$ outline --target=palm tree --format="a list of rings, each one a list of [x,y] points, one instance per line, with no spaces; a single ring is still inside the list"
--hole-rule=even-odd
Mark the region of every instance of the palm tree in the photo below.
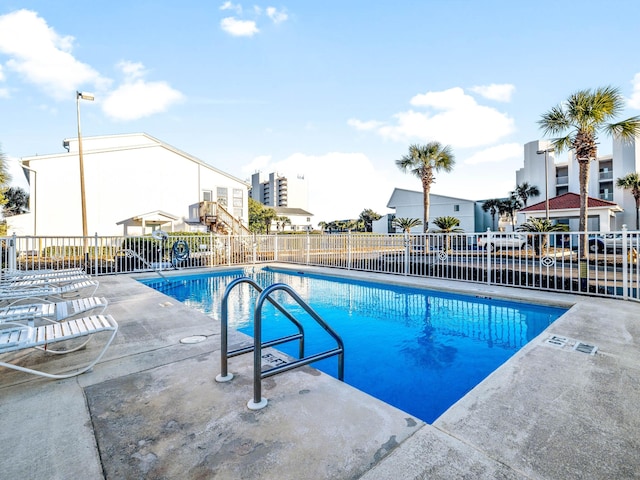
[[[523,232],[538,233],[565,232],[569,230],[569,226],[565,224],[553,223],[549,220],[540,218],[532,218],[517,228],[517,231]],[[548,240],[548,235],[533,235],[533,244],[536,254],[540,254],[541,250],[545,248]]]
[[[522,203],[526,208],[528,198],[533,197],[540,195],[540,192],[537,186],[531,185],[527,182],[523,182],[522,184],[516,186],[516,188],[511,192],[511,196],[517,199],[522,201]]]
[[[446,216],[444,217],[438,217],[434,219],[432,223],[438,227],[438,230],[435,230],[436,233],[442,233],[446,234],[446,250],[448,253],[451,249],[450,244],[451,242],[450,233],[459,233],[465,231],[459,227],[460,221],[458,218],[450,216]]]
[[[640,230],[640,174],[636,172],[632,172],[623,177],[617,179],[616,186],[625,190],[630,190],[635,200],[636,214],[636,230]]]
[[[580,240],[583,258],[587,257],[587,246],[588,190],[590,161],[597,157],[597,137],[600,132],[624,139],[630,140],[640,133],[640,116],[631,117],[625,120],[615,123],[606,123],[618,116],[625,106],[625,101],[619,89],[608,86],[598,88],[594,90],[589,89],[579,91],[571,95],[566,102],[554,107],[543,115],[538,122],[545,135],[565,135],[551,140],[553,147],[558,152],[569,149],[573,150],[579,165],[580,209],[579,229],[582,233]]]
[[[499,211],[501,215],[506,215],[510,219],[512,226],[512,230],[515,231],[516,215],[517,211],[522,208],[522,204],[519,199],[514,196],[512,191],[512,194],[509,198],[502,200],[499,206]]]
[[[492,220],[492,230],[496,231],[495,224],[495,218],[496,214],[500,212],[501,207],[503,199],[499,199],[491,199],[484,201],[482,206],[482,210],[490,213]]]
[[[444,217],[438,217],[434,219],[432,223],[438,227],[438,230],[435,230],[436,233],[457,233],[465,231],[461,228],[459,228],[460,222],[458,218],[450,216],[446,216]]]
[[[372,232],[372,225],[373,221],[379,220],[382,216],[371,209],[364,209],[360,214],[359,219],[364,222],[366,232]]]
[[[429,198],[431,186],[435,181],[435,172],[443,171],[450,172],[455,164],[455,159],[450,146],[443,146],[438,142],[433,141],[425,145],[420,145],[414,144],[409,146],[409,154],[403,156],[400,160],[396,160],[396,165],[405,173],[409,172],[418,177],[422,181],[423,195],[423,220],[424,232],[427,232],[429,216]]]
[[[402,229],[404,233],[408,234],[413,227],[419,226],[423,224],[421,220],[416,218],[395,218],[392,222],[392,226],[398,228]]]

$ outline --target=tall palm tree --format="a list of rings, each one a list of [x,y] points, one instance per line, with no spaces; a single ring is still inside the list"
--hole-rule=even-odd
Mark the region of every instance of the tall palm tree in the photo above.
[[[408,234],[413,227],[419,226],[423,224],[421,220],[416,218],[395,218],[392,222],[392,226],[398,228],[402,228],[403,232]]]
[[[412,174],[421,179],[423,191],[423,220],[422,224],[425,232],[427,233],[429,217],[429,198],[431,186],[435,181],[435,173],[441,171],[450,172],[455,164],[455,159],[450,146],[443,146],[438,142],[434,141],[424,145],[420,145],[414,144],[409,146],[409,151],[408,155],[404,155],[400,160],[396,160],[396,164],[403,172]]]
[[[516,216],[517,211],[522,208],[522,204],[518,198],[513,193],[509,198],[502,200],[499,206],[499,211],[501,215],[506,215],[510,219],[512,226],[512,230],[516,231],[515,230]]]
[[[625,106],[625,101],[619,89],[609,86],[593,89],[580,90],[570,96],[567,101],[554,107],[543,115],[538,122],[545,135],[560,136],[552,139],[552,146],[559,152],[569,149],[573,150],[579,165],[580,209],[579,230],[583,233],[580,240],[583,259],[587,256],[587,246],[588,190],[590,161],[597,157],[597,138],[600,132],[624,139],[631,139],[640,133],[640,116],[636,116],[614,123],[607,123],[621,113]]]
[[[485,200],[482,206],[482,210],[490,213],[492,220],[492,230],[496,231],[495,222],[495,218],[497,213],[499,213],[502,206],[503,199],[498,199],[497,198],[493,199]]]
[[[640,174],[637,172],[632,172],[623,177],[617,179],[616,186],[625,190],[630,190],[635,200],[636,214],[636,230],[640,230]]]
[[[511,196],[521,201],[525,208],[526,207],[528,198],[533,197],[540,195],[540,192],[537,186],[531,185],[527,182],[523,182],[522,184],[516,186],[513,192],[511,192]]]

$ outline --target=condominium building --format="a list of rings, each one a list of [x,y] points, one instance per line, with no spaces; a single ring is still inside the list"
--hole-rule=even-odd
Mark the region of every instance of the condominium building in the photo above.
[[[612,154],[601,156],[591,163],[588,193],[591,198],[612,202],[621,208],[622,212],[612,210],[612,213],[606,221],[603,216],[589,215],[588,230],[620,230],[624,224],[631,229],[635,229],[635,200],[630,192],[616,187],[616,180],[630,173],[640,171],[640,137],[629,141],[613,140]],[[579,168],[577,160],[571,151],[560,156],[553,150],[549,141],[536,140],[524,145],[524,166],[516,171],[516,185],[526,182],[539,188],[540,196],[530,199],[528,205],[554,198],[567,193],[579,194]],[[560,212],[551,212],[550,217],[568,223],[572,230],[578,230],[578,212],[564,210],[560,218]],[[545,214],[544,209],[540,215]]]
[[[248,223],[248,184],[183,151],[144,133],[127,134],[83,138],[83,169],[86,188],[84,197],[80,186],[79,145],[77,138],[65,139],[63,143],[64,152],[22,158],[21,163],[29,183],[29,212],[8,218],[9,234],[43,236],[80,235],[84,231],[82,207],[86,207],[86,227],[89,235],[144,235],[157,228],[173,231],[220,231],[223,219],[228,233],[242,233]],[[212,205],[216,207],[214,215],[206,215]]]
[[[306,210],[308,207],[308,186],[303,174],[295,177],[288,177],[275,172],[271,173],[267,176],[261,172],[257,172],[251,176],[251,187],[249,193],[250,197],[266,206],[273,207],[284,207],[297,208]]]

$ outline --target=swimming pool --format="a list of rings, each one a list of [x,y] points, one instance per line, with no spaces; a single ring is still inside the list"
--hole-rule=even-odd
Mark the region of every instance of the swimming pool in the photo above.
[[[248,276],[264,288],[274,283],[287,283],[342,337],[345,347],[345,381],[355,387],[430,423],[567,310],[566,309],[428,290],[271,269],[254,270],[248,269],[209,274],[168,277],[170,282],[160,279],[146,279],[142,282],[219,320],[221,300],[227,284],[234,278]],[[257,294],[245,284],[229,297],[229,326],[249,335],[253,334],[252,314]],[[304,320],[307,316],[301,308],[279,291],[276,299],[305,323],[306,355],[334,348],[336,344],[320,327]],[[263,312],[263,341],[294,333],[292,324],[266,303]],[[337,376],[337,361],[335,357],[314,363],[313,366],[333,376]],[[278,346],[279,350],[297,357],[297,342]]]

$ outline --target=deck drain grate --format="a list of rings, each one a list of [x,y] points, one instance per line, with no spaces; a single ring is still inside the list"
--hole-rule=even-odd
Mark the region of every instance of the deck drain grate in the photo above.
[[[591,345],[581,342],[578,341],[573,348],[576,351],[587,354],[591,355],[595,355],[596,352],[598,347],[594,345]]]
[[[595,355],[598,349],[598,346],[590,344],[583,341],[573,339],[557,335],[552,335],[544,340],[544,344],[552,347],[574,351],[591,355]]]

